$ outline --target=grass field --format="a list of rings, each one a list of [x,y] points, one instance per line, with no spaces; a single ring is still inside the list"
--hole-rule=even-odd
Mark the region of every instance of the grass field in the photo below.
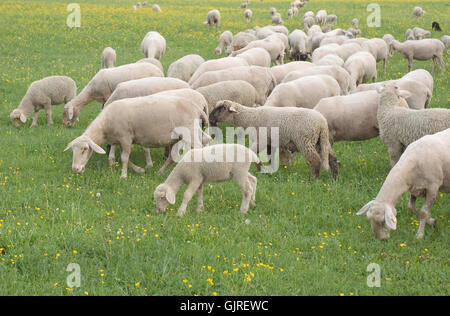
[[[120,179],[120,166],[109,167],[105,156],[92,156],[84,175],[74,175],[71,170],[72,153],[62,153],[68,142],[80,135],[100,110],[100,104],[92,103],[80,114],[80,122],[73,128],[63,127],[61,120],[63,106],[53,107],[55,125],[48,128],[43,112],[36,128],[30,129],[31,120],[18,129],[13,127],[7,115],[17,106],[31,82],[52,75],[67,75],[76,80],[79,92],[100,68],[100,55],[104,47],[111,46],[117,51],[119,65],[133,62],[141,58],[140,43],[147,31],[158,30],[167,40],[167,50],[162,60],[166,71],[171,62],[187,54],[198,53],[206,59],[216,58],[214,52],[219,34],[227,28],[234,33],[247,28],[270,23],[269,8],[273,6],[285,15],[290,1],[251,1],[254,19],[248,25],[239,6],[242,0],[182,0],[158,1],[163,11],[160,15],[148,8],[132,12],[132,0],[81,0],[81,28],[71,29],[66,26],[68,1],[48,0],[2,0],[0,4],[0,198],[0,279],[0,295],[421,295],[449,295],[449,196],[440,194],[433,207],[432,214],[439,221],[435,228],[427,227],[424,240],[415,240],[418,220],[407,209],[408,194],[404,194],[397,204],[399,227],[386,242],[375,240],[368,221],[355,215],[362,206],[375,197],[390,169],[387,151],[379,138],[362,142],[341,142],[334,146],[341,164],[340,177],[336,182],[325,171],[317,181],[309,181],[309,167],[299,154],[294,164],[272,175],[259,173],[252,166],[252,173],[258,176],[257,207],[244,216],[239,213],[241,193],[237,185],[230,182],[204,187],[205,212],[197,214],[193,200],[185,216],[179,219],[174,208],[160,216],[154,212],[153,190],[167,177],[155,174],[163,162],[163,149],[152,150],[155,167],[143,176],[130,171],[128,179]],[[444,33],[432,32],[432,36],[438,38],[445,33],[450,16],[448,1],[379,1],[382,17],[380,28],[367,28],[366,23],[368,1],[311,0],[296,18],[285,23],[290,30],[301,27],[301,17],[306,10],[316,11],[323,8],[338,15],[338,27],[348,28],[353,17],[358,17],[364,37],[379,37],[388,32],[403,41],[405,29],[417,26],[430,29],[432,20],[440,21]],[[450,107],[449,74],[434,74],[435,87],[431,107]],[[407,62],[396,53],[389,62],[386,74],[380,72],[379,80],[397,78],[407,73]],[[222,25],[217,31],[201,25],[212,7],[222,10]],[[366,283],[369,263],[378,263],[381,269],[381,288],[368,287]],[[81,286],[71,289],[66,282],[69,263],[79,264],[81,271]],[[418,3],[428,12],[419,22],[412,16],[412,9]],[[132,154],[133,161],[142,166],[146,163],[142,149],[136,147]],[[432,62],[416,62],[413,67],[432,71]],[[176,199],[179,205],[183,189]],[[449,69],[448,53],[444,58]]]

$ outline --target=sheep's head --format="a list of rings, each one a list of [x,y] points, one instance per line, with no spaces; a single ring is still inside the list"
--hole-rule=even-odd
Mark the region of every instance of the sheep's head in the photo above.
[[[361,215],[366,214],[371,223],[372,229],[377,239],[389,239],[391,230],[396,230],[397,226],[396,212],[395,208],[385,203],[377,202],[375,199],[364,206],[356,215]]]
[[[26,116],[21,110],[17,109],[14,109],[10,114],[10,118],[12,122],[12,123],[15,127],[19,127],[19,126],[27,121],[27,117]]]
[[[210,114],[209,116],[209,120],[212,126],[217,126],[218,121],[219,122],[231,122],[233,121],[232,116],[236,113],[238,112],[236,107],[236,103],[233,102],[228,100],[224,100],[222,101],[218,101],[215,108],[214,109]]]
[[[69,105],[71,104],[69,103],[64,107],[63,116],[63,125],[70,127],[72,127],[73,126],[75,121],[74,114],[74,110],[73,106]]]
[[[73,153],[73,161],[72,168],[73,172],[77,174],[81,174],[85,171],[85,167],[90,158],[94,152],[101,154],[106,154],[106,152],[99,146],[92,141],[92,139],[86,136],[81,136],[69,143],[65,151],[72,149]]]
[[[222,53],[222,49],[219,47],[218,46],[215,50],[215,54],[217,55],[221,55]]]
[[[412,96],[412,93],[406,90],[400,90],[399,86],[396,83],[392,81],[387,81],[389,82],[377,86],[376,91],[380,94],[382,98],[387,96],[392,100],[391,98],[395,98],[397,102],[396,104],[400,103],[402,98],[407,99]]]
[[[176,195],[174,191],[166,184],[162,183],[155,189],[154,194],[154,198],[156,205],[156,212],[159,213],[165,212],[167,208],[169,203],[173,205],[174,204],[175,204],[176,199]]]

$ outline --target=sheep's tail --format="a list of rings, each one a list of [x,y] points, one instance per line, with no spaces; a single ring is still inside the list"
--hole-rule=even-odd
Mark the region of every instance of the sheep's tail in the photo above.
[[[329,155],[331,151],[331,146],[329,140],[329,133],[328,126],[326,125],[321,129],[319,137],[320,145],[320,152],[322,168],[325,170],[329,170],[330,167],[329,162]]]
[[[250,161],[255,163],[260,171],[263,166],[263,165],[258,156],[253,150],[249,149],[248,150],[250,153]]]
[[[425,109],[428,108],[432,98],[432,94],[430,90],[431,89],[427,89],[427,99],[424,106]]]

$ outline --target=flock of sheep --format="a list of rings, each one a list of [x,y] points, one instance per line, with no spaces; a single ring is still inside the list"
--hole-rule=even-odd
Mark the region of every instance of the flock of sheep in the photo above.
[[[348,30],[332,29],[338,18],[321,9],[316,15],[310,11],[304,13],[302,29],[290,31],[282,25],[281,15],[273,7],[270,11],[274,25],[250,29],[234,34],[227,30],[221,34],[215,53],[221,56],[225,51],[228,57],[205,61],[201,56],[193,54],[185,56],[169,65],[166,78],[160,61],[166,50],[166,39],[156,31],[146,33],[141,48],[145,58],[134,63],[115,67],[116,52],[108,46],[102,53],[102,68],[77,96],[75,82],[66,76],[53,76],[32,83],[17,109],[11,111],[10,118],[15,126],[25,123],[29,114],[34,113],[32,126],[36,125],[39,110],[45,109],[49,125],[53,124],[51,106],[64,103],[63,124],[72,127],[77,121],[83,108],[94,99],[103,105],[102,110],[81,136],[72,141],[65,150],[73,150],[73,173],[83,173],[92,153],[107,154],[101,146],[106,143],[110,145],[109,162],[114,163],[116,145],[121,147],[122,177],[127,177],[128,167],[141,174],[146,170],[128,160],[133,143],[144,147],[147,168],[153,165],[150,148],[165,147],[167,159],[159,172],[165,173],[175,161],[173,152],[180,139],[192,148],[177,164],[166,180],[155,189],[154,195],[157,213],[164,211],[169,203],[174,205],[176,195],[182,185],[188,184],[177,215],[182,216],[195,193],[198,197],[197,210],[203,210],[203,183],[236,179],[243,193],[241,212],[245,213],[255,202],[257,178],[249,173],[250,164],[255,162],[260,170],[263,166],[257,155],[265,149],[272,160],[277,149],[271,147],[270,138],[263,143],[251,134],[251,149],[237,144],[210,145],[209,125],[226,122],[245,129],[251,127],[259,130],[278,127],[280,162],[288,165],[299,151],[310,164],[311,176],[318,177],[321,169],[331,169],[332,176],[337,180],[339,163],[333,149],[333,142],[364,140],[379,136],[388,149],[391,160],[392,169],[377,197],[357,213],[366,214],[378,239],[388,238],[390,230],[396,230],[396,202],[404,191],[411,191],[410,210],[421,219],[417,237],[423,239],[425,224],[434,225],[435,221],[430,215],[430,209],[438,192],[450,192],[450,110],[439,108],[428,109],[433,93],[433,76],[424,69],[412,70],[413,59],[434,61],[435,71],[439,62],[444,71],[443,53],[445,45],[438,39],[408,40],[402,43],[389,34],[379,38],[362,38],[356,18]],[[409,74],[384,82],[376,82],[379,62],[383,61],[384,66],[395,50],[409,61]],[[219,10],[211,10],[204,24],[214,27],[221,25]],[[248,159],[242,162],[235,159],[214,161],[211,156],[233,154],[244,153]],[[288,18],[296,15],[308,2],[297,0],[291,4],[287,14]],[[416,197],[425,197],[425,203],[420,212],[415,208]],[[251,19],[250,2],[246,1],[240,6],[246,10],[245,18]],[[187,140],[179,131],[181,127],[190,132]],[[425,11],[414,9],[414,14],[421,16]],[[197,154],[204,159],[200,162],[193,161]],[[415,37],[428,35],[414,30]]]

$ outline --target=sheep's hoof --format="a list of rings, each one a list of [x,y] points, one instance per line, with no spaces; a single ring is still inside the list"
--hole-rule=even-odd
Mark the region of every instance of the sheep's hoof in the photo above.
[[[134,168],[134,171],[137,173],[141,174],[145,173],[145,169],[143,168],[138,167]]]
[[[204,208],[203,210],[203,207],[199,208],[197,208],[197,212],[199,213],[203,212]]]
[[[431,218],[430,217],[427,221],[427,225],[428,224],[431,226],[436,226],[436,222],[437,223],[435,219]]]
[[[250,204],[251,207],[256,207],[256,202],[255,201],[251,201]]]
[[[123,179],[127,178],[127,174],[122,174],[121,177]]]
[[[242,214],[247,214],[248,213],[248,209],[241,209],[240,212]]]
[[[183,217],[185,215],[186,211],[178,211],[177,214],[178,217]]]
[[[153,167],[153,163],[149,164],[147,164],[145,168],[146,169],[148,169]]]

